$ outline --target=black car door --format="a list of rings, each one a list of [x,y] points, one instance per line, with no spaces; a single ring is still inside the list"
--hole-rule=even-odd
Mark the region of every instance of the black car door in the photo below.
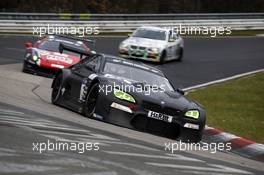
[[[83,98],[84,86],[88,87],[90,82],[89,76],[90,77],[94,75],[97,75],[100,65],[101,56],[96,55],[87,59],[82,60],[80,64],[73,67],[72,70],[72,75],[70,80],[71,92],[70,92],[72,100],[70,100],[76,104],[79,104],[83,102],[84,99]]]

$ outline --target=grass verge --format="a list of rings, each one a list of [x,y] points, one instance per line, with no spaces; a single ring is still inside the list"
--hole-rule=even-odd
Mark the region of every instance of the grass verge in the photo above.
[[[236,135],[250,139],[260,143],[264,143],[264,72],[255,74],[216,85],[214,85],[192,92],[190,92],[187,96],[191,99],[195,100],[204,105],[207,115],[207,125],[232,133]]]

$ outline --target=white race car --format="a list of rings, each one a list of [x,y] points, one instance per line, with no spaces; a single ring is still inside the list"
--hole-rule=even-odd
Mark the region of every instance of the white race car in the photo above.
[[[135,31],[133,33],[130,37],[120,43],[119,48],[119,54],[121,57],[128,58],[138,59],[150,61],[163,63],[169,60],[176,60],[181,61],[183,56],[183,49],[184,47],[183,40],[178,33],[175,32],[171,29],[167,29],[158,27],[146,26],[148,27],[140,27]]]

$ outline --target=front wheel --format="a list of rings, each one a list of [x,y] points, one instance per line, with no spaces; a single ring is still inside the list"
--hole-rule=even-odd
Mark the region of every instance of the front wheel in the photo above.
[[[160,59],[160,63],[163,64],[165,63],[165,59],[167,55],[166,52],[167,51],[163,51],[161,54]]]
[[[26,69],[26,64],[27,64],[25,60],[23,63],[22,72],[27,72]]]
[[[27,73],[33,73],[33,71],[29,69],[30,66],[32,70],[33,69],[31,64],[24,60],[22,70],[22,72]]]
[[[196,143],[201,141],[202,139],[203,134],[203,130],[196,130],[184,128],[182,126],[180,133],[181,131],[180,136],[180,140],[181,140],[188,143]]]
[[[177,61],[181,62],[183,57],[183,51],[184,53],[182,46],[179,51],[179,56],[177,60]]]
[[[98,83],[94,83],[96,84],[93,84],[88,93],[86,97],[86,98],[84,106],[84,115],[87,117],[92,117],[94,113],[96,108],[96,104],[99,93],[99,87]]]
[[[52,103],[54,104],[58,104],[58,102],[61,96],[62,82],[62,74],[58,74],[60,75],[57,75],[53,81],[54,81],[53,84],[51,98]]]

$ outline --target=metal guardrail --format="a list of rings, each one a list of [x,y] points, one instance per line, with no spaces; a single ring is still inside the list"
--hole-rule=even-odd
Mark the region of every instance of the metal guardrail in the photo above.
[[[64,13],[2,13],[4,12],[0,13],[0,19],[17,20],[175,20],[198,19],[264,19],[264,13],[195,13],[173,14],[94,14],[84,13],[80,14]]]
[[[232,30],[260,30],[264,29],[264,13],[238,13],[216,14],[84,14],[40,13],[0,13],[0,33],[33,33],[33,27],[45,27],[49,26],[58,27],[98,27],[99,33],[126,33],[131,32],[141,25],[148,25],[164,27],[180,27],[195,27],[199,26],[216,27],[231,27]]]

